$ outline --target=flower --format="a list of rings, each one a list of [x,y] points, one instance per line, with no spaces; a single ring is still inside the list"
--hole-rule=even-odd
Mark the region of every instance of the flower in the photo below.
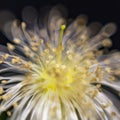
[[[1,19],[0,26],[2,30],[11,41],[10,43],[7,43],[7,47],[1,45],[0,60],[0,102],[1,100],[0,109],[0,113],[4,112],[6,111],[8,115],[10,120],[79,120],[120,120],[120,110],[118,106],[120,106],[119,96],[120,94],[120,83],[119,79],[120,75],[120,52],[115,52],[107,53],[105,50],[112,44],[109,38],[115,31],[116,27],[114,23],[110,23],[101,28],[100,23],[93,23],[89,25],[86,25],[87,20],[86,16],[82,15],[77,17],[75,21],[69,21],[63,8],[58,6],[51,9],[47,15],[41,15],[41,19],[39,19],[38,14],[34,8],[30,7],[24,8],[22,16],[23,16],[23,22],[16,20],[14,16],[10,12],[6,11],[1,12],[0,17]],[[3,15],[7,17],[3,21]]]

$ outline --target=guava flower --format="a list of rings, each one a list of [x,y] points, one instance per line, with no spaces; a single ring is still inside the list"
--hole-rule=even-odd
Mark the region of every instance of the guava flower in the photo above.
[[[0,28],[3,32],[12,42],[7,43],[7,47],[1,45],[0,48],[0,113],[6,112],[8,115],[10,120],[120,120],[120,83],[119,79],[120,75],[120,53],[115,51],[109,53],[105,50],[112,44],[109,37],[115,32],[116,28],[115,23],[110,23],[101,28],[101,25],[98,23],[92,23],[87,26],[87,18],[83,15],[77,17],[74,21],[67,19],[66,12],[64,12],[65,9],[61,7],[55,7],[50,10],[49,9],[44,16],[41,11],[40,17],[34,8],[30,7],[23,8],[22,18],[23,16],[23,22],[18,21],[14,16],[14,15],[7,11],[0,12]]]

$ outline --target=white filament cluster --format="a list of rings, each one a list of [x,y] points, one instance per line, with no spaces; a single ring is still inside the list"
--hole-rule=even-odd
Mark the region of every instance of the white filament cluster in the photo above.
[[[7,43],[7,47],[0,45],[1,50],[0,53],[0,113],[6,112],[8,115],[10,120],[79,120],[120,120],[120,110],[118,106],[120,106],[119,95],[120,97],[120,83],[119,79],[120,75],[120,52],[113,52],[106,54],[105,49],[112,45],[111,40],[108,38],[115,32],[116,28],[112,22],[108,24],[103,27],[98,23],[93,23],[86,26],[87,20],[86,16],[82,15],[77,17],[74,21],[68,21],[64,7],[58,6],[51,9],[48,14],[39,16],[38,12],[34,8],[30,7],[24,8],[22,16],[23,18],[23,22],[19,22],[14,16],[14,15],[7,11],[0,12],[0,28],[2,31],[11,41],[10,43]],[[7,16],[4,20],[3,16]]]

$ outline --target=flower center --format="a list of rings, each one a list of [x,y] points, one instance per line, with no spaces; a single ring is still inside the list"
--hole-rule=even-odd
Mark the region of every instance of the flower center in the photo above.
[[[96,75],[91,73],[90,70],[91,65],[97,63],[96,59],[94,58],[94,54],[89,53],[81,56],[78,51],[77,53],[74,48],[73,48],[66,50],[63,49],[63,45],[62,40],[63,34],[65,27],[65,25],[62,25],[60,29],[60,31],[58,43],[57,47],[55,48],[54,49],[49,47],[49,49],[46,48],[43,52],[44,53],[40,53],[40,58],[41,62],[37,64],[32,64],[31,78],[30,76],[29,79],[32,79],[28,81],[34,86],[34,87],[35,91],[39,92],[43,91],[46,92],[51,90],[58,93],[60,95],[67,94],[67,96],[74,92],[75,94],[80,93],[81,96],[86,94],[87,91],[88,93],[88,88],[92,88],[90,83],[96,79]],[[49,45],[51,44],[47,43],[48,46],[51,46]]]
[[[90,84],[90,83],[94,78],[91,74],[89,70],[90,63],[87,63],[87,60],[86,63],[79,63],[79,59],[68,59],[68,54],[62,61],[58,61],[58,58],[52,58],[46,61],[44,61],[45,66],[42,67],[38,66],[34,66],[35,70],[35,73],[33,70],[32,77],[32,84],[34,84],[36,85],[35,90],[39,91],[40,90],[44,91],[46,92],[51,90],[55,92],[58,92],[59,95],[68,94],[73,93],[71,92],[75,92],[77,93],[81,92],[81,95],[86,92],[87,88],[89,88]]]

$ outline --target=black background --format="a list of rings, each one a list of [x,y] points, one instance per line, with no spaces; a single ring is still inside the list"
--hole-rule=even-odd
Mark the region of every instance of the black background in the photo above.
[[[113,44],[112,49],[119,49],[120,51],[120,5],[119,0],[95,0],[97,1],[89,0],[0,0],[0,10],[6,9],[11,11],[19,18],[21,17],[21,13],[22,9],[26,6],[31,5],[39,9],[44,6],[49,5],[53,6],[58,4],[62,4],[68,9],[69,17],[75,18],[76,17],[80,14],[85,14],[88,16],[89,20],[89,22],[97,21],[103,23],[101,24],[105,24],[109,22],[113,22],[116,23],[117,27],[117,33],[112,36]],[[6,38],[0,32],[0,43],[4,43],[6,42]]]

